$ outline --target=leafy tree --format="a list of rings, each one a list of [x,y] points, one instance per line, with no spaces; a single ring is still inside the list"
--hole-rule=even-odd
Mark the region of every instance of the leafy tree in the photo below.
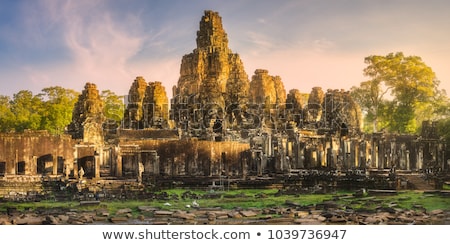
[[[366,115],[365,120],[367,122],[371,122],[371,129],[365,127],[365,131],[377,132],[380,125],[379,118],[383,113],[383,109],[386,108],[386,103],[383,97],[388,91],[388,89],[381,86],[380,81],[376,79],[373,79],[368,81],[362,82],[359,87],[354,86],[350,90],[351,95],[354,100],[357,101],[360,106],[362,111],[364,111]]]
[[[2,95],[0,95],[0,132],[7,132],[14,128],[13,124],[15,120],[15,115],[12,113],[10,103],[10,97]]]
[[[406,56],[401,52],[396,53],[391,53],[385,56],[373,55],[365,58],[365,63],[369,65],[364,69],[364,75],[372,78],[367,82],[362,83],[360,87],[353,89],[353,94],[355,98],[359,102],[369,118],[373,117],[373,130],[376,131],[381,124],[385,125],[388,130],[393,132],[408,133],[417,132],[420,122],[417,121],[417,115],[426,108],[430,108],[432,105],[437,103],[436,99],[442,96],[442,91],[438,90],[439,82],[431,68],[424,63],[420,57],[416,56]],[[388,101],[384,96],[389,90],[393,100]],[[422,119],[427,119],[433,115],[421,113]],[[384,115],[381,123],[380,120],[380,115]]]
[[[77,100],[79,93],[71,89],[67,89],[57,86],[42,89],[42,93],[38,95],[43,99],[42,110],[41,108],[42,114],[41,125],[40,129],[44,129],[54,134],[59,134],[64,133],[66,126],[71,122],[72,118],[72,113],[74,105]]]
[[[64,133],[64,129],[71,121],[73,107],[78,95],[76,91],[56,86],[42,89],[42,93],[35,95],[30,91],[26,90],[22,90],[13,95],[12,101],[6,96],[0,96],[0,131],[5,132],[11,131],[22,132],[27,129],[32,130],[46,130],[54,134],[59,134]]]
[[[415,118],[417,125],[422,126],[422,122],[427,120],[430,121],[440,121],[449,118],[450,114],[450,101],[446,94],[444,90],[438,90],[435,95],[435,96],[430,103],[420,103],[420,102],[416,104],[416,113]]]
[[[104,105],[103,109],[103,113],[106,119],[107,127],[107,128],[112,129],[116,129],[120,124],[123,118],[124,114],[124,96],[119,96],[117,95],[113,92],[109,90],[103,90],[100,95]]]
[[[19,132],[23,132],[25,129],[36,130],[40,129],[41,122],[42,118],[41,112],[42,104],[43,103],[39,95],[33,95],[32,91],[26,90],[22,90],[17,93],[13,95],[13,99],[10,104],[11,104],[11,111],[14,115],[14,126],[15,131]]]

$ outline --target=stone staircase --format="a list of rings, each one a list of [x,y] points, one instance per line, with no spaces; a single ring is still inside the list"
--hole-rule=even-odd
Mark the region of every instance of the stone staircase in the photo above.
[[[408,175],[404,175],[404,176],[413,187],[414,189],[421,190],[431,190],[435,189],[434,185],[432,183],[428,183],[425,179],[423,179],[421,175],[417,174],[410,174]]]

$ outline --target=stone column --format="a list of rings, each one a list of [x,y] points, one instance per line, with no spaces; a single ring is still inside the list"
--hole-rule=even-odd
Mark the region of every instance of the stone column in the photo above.
[[[139,170],[141,165],[143,164],[142,159],[142,153],[139,149],[137,153],[136,152],[137,156],[137,175],[139,178],[140,174],[140,170]],[[145,172],[145,167],[144,170]]]
[[[99,157],[99,170],[101,166],[103,166],[104,159],[105,155],[104,154],[103,148],[101,145],[98,149]]]
[[[12,165],[11,172],[9,172],[13,175],[17,175],[18,161],[18,152],[17,148],[15,152],[14,163]]]
[[[118,177],[122,177],[122,155],[120,151],[120,148],[117,153],[117,158],[116,165],[117,163],[116,172],[116,176]]]
[[[74,173],[73,173],[75,178],[78,179],[78,167],[79,169],[78,164],[78,148],[76,145],[74,148],[74,152],[73,169]]]
[[[24,156],[23,156],[25,164],[24,174],[26,175],[30,175],[32,171],[31,172],[32,166],[32,162],[30,158],[30,154],[29,152],[25,152]]]
[[[310,155],[311,157],[311,166],[308,167],[317,167],[317,149],[311,149]]]
[[[375,141],[373,145],[372,160],[374,164],[374,167],[378,169],[379,167],[379,148],[377,143]]]
[[[101,154],[100,156],[99,152],[95,151],[94,154],[94,177],[95,179],[100,178],[100,164]]]
[[[319,152],[320,162],[320,166],[322,167],[326,166],[326,159],[325,154],[326,156],[324,149],[322,145],[319,149],[320,149]]]
[[[407,170],[411,170],[410,161],[410,151],[408,150],[406,150],[406,168]]]
[[[57,175],[58,159],[58,152],[56,148],[54,151],[53,158],[52,172],[53,173],[51,174],[56,176]]]
[[[32,175],[36,175],[37,173],[37,163],[38,157],[34,155],[32,157],[32,161],[30,170],[30,174]]]
[[[419,144],[417,152],[417,162],[416,166],[417,170],[419,170],[423,168],[423,145],[421,144]]]
[[[305,168],[304,163],[304,149],[300,144],[299,142],[298,153],[298,160],[297,158],[298,163],[298,167],[301,168]]]
[[[156,152],[154,160],[154,173],[157,177],[158,176],[160,172],[160,168],[159,157]]]

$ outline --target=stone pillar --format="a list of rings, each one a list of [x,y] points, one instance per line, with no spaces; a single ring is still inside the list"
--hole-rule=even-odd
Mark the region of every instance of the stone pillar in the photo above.
[[[419,144],[417,152],[417,162],[416,166],[417,170],[419,170],[423,168],[423,145],[421,144]]]
[[[25,164],[24,174],[26,175],[30,175],[31,173],[32,163],[30,158],[30,154],[29,152],[25,152],[24,156],[23,156]]]
[[[410,161],[410,151],[408,150],[406,150],[406,168],[407,170],[411,170]]]
[[[18,150],[16,149],[15,153],[14,162],[12,166],[10,174],[15,175],[17,174],[18,162]]]
[[[304,164],[304,147],[303,149],[301,145],[299,142],[298,153],[298,160],[297,158],[298,166],[299,168],[303,168],[305,167]]]
[[[117,153],[117,158],[116,165],[117,163],[116,172],[116,176],[118,177],[122,177],[122,164],[123,166],[122,159],[122,155],[119,148],[119,151]]]
[[[73,173],[75,178],[78,179],[78,168],[79,170],[78,161],[78,148],[76,145],[74,148],[74,152],[73,169],[74,173]]]
[[[95,151],[94,154],[94,177],[95,179],[100,178],[100,164],[101,154],[100,156],[99,152]]]
[[[102,167],[103,165],[105,155],[104,154],[103,148],[101,145],[98,149],[99,159],[98,158],[99,162],[98,166],[100,170],[101,165]]]
[[[257,163],[259,168],[258,172],[258,176],[259,175],[261,176],[264,171],[267,167],[268,159],[266,154],[264,153],[263,152],[261,156],[259,156],[260,160]]]
[[[372,158],[374,163],[374,167],[378,169],[379,167],[379,148],[377,143],[375,141],[373,147]]]
[[[291,141],[287,141],[286,144],[286,150],[287,148],[286,153],[286,155],[290,157],[291,158],[293,154],[292,151],[293,148],[292,143]]]
[[[319,153],[320,161],[320,166],[322,167],[326,166],[326,159],[325,155],[326,155],[324,150],[323,147],[320,147]]]
[[[52,160],[53,158],[52,171],[52,175],[57,175],[58,159],[58,153],[57,149],[55,150],[54,151],[53,157]]]
[[[139,151],[135,154],[137,154],[137,171],[138,169],[137,174],[138,177],[139,175],[139,167],[142,163],[143,165],[142,160],[142,153],[143,152]],[[144,169],[145,171],[145,168]]]
[[[311,149],[311,154],[310,152],[311,160],[311,166],[309,167],[317,167],[317,150],[315,149]]]
[[[38,157],[34,155],[32,157],[32,161],[30,170],[30,174],[32,175],[36,175],[37,173],[37,163]]]
[[[154,160],[154,173],[155,175],[159,175],[160,170],[159,157],[156,152]]]

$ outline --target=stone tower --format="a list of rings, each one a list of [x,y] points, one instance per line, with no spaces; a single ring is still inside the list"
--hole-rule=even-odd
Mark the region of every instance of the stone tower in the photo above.
[[[126,109],[124,113],[124,127],[134,129],[143,129],[142,121],[144,116],[143,113],[143,106],[145,94],[147,87],[147,83],[143,77],[138,76],[134,81],[131,86],[129,90],[128,97],[128,104]]]
[[[169,104],[167,95],[164,87],[161,82],[157,81],[147,83],[143,77],[138,76],[131,85],[128,96],[128,104],[124,114],[124,128],[134,129],[155,128],[165,128],[168,126],[169,116]]]
[[[284,119],[280,117],[284,112],[286,100],[286,93],[283,82],[279,76],[270,76],[268,70],[262,69],[257,69],[252,77],[250,84],[250,100],[253,105],[258,105],[263,108],[264,112],[264,125],[270,127],[281,126],[279,125],[275,125],[279,119]]]
[[[144,103],[144,108],[143,106],[144,114],[144,127],[159,128],[167,128],[169,119],[169,103],[167,95],[164,87],[161,82],[157,81],[149,83],[145,92]]]
[[[103,145],[103,129],[102,127],[105,120],[103,113],[103,103],[99,94],[99,92],[95,84],[91,83],[86,83],[83,91],[79,96],[78,100],[74,106],[72,121],[68,127],[69,131],[73,138],[78,139],[82,139],[82,141],[99,145]]]
[[[257,69],[252,77],[252,80],[250,84],[251,92],[250,91],[251,103],[258,103],[282,105],[286,103],[286,93],[283,82],[279,76],[273,76],[269,75],[268,70],[261,69]]]
[[[188,124],[190,128],[199,131],[211,129],[216,124],[216,132],[226,128],[227,122],[231,122],[233,118],[239,117],[237,108],[244,106],[247,102],[249,87],[249,80],[239,55],[231,51],[228,46],[228,37],[222,25],[222,20],[218,13],[213,11],[207,10],[201,20],[196,40],[197,46],[192,53],[184,55],[181,62],[180,75],[177,85],[173,88],[174,96],[172,103],[172,116],[176,123],[185,130]]]

